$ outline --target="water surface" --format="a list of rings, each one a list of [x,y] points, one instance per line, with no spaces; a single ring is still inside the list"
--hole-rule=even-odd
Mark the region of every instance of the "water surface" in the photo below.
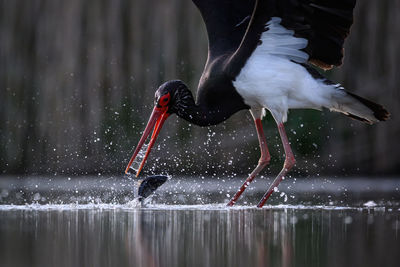
[[[333,189],[325,185],[326,190],[322,197],[314,202],[312,195],[319,192],[324,180],[314,180],[288,189],[286,185],[281,188],[288,197],[276,192],[270,204],[262,209],[254,208],[258,195],[262,193],[257,184],[237,207],[231,208],[225,206],[226,195],[231,193],[229,188],[237,185],[237,180],[221,182],[205,180],[199,192],[192,192],[200,183],[193,180],[176,181],[177,186],[167,184],[142,208],[122,188],[132,190],[127,183],[123,186],[108,178],[102,182],[114,184],[116,194],[124,197],[111,197],[106,194],[110,189],[99,190],[100,183],[84,179],[70,179],[73,190],[49,193],[50,188],[38,186],[27,187],[26,181],[7,187],[1,183],[2,201],[0,208],[0,258],[3,266],[397,266],[400,259],[400,210],[397,180],[391,180],[391,186],[375,189],[376,199],[364,186],[371,186],[374,182],[365,181],[361,189],[335,180]],[[17,205],[9,201],[23,201],[14,196],[22,187],[24,196],[36,196],[36,201]],[[337,188],[344,188],[348,197],[344,198],[341,192],[333,194]],[[115,199],[105,204],[104,199]],[[303,198],[302,204],[294,202]],[[53,204],[51,200],[52,193],[55,198]],[[311,187],[318,189],[313,193]],[[48,185],[57,185],[58,181]]]

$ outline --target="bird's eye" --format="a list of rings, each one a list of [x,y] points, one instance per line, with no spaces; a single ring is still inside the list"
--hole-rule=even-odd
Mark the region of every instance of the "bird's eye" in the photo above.
[[[169,103],[170,99],[170,95],[169,93],[161,97],[160,98],[158,102],[158,105],[163,106],[165,106]]]

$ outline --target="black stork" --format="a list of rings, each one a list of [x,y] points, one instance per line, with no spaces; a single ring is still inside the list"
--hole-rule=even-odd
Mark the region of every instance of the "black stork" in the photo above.
[[[126,169],[126,174],[154,127],[154,129],[145,155],[137,172],[141,170],[165,120],[173,113],[186,120],[200,126],[214,125],[226,120],[236,112],[246,109],[250,111],[254,119],[260,145],[261,155],[259,163],[227,205],[232,206],[255,177],[271,160],[263,130],[261,120],[267,109],[276,121],[285,152],[285,160],[283,168],[256,207],[262,207],[277,186],[294,165],[295,161],[284,127],[289,109],[307,108],[320,110],[326,108],[369,124],[388,119],[390,115],[382,106],[345,90],[342,86],[323,77],[313,66],[326,70],[342,64],[344,39],[348,36],[353,20],[353,10],[357,0],[192,0],[200,11],[207,28],[208,38],[208,58],[198,86],[196,102],[191,92],[181,80],[168,81],[160,86],[155,93],[155,106],[141,138]]]

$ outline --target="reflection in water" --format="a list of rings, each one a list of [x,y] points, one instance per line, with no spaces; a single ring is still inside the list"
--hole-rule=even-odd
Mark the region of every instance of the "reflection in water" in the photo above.
[[[371,210],[343,210],[255,209],[217,209],[213,210],[175,209],[98,209],[32,210],[0,210],[0,257],[5,266],[395,266],[400,259],[400,220],[399,211]]]

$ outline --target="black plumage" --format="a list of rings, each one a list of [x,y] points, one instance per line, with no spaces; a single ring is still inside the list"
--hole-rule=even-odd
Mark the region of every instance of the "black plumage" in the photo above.
[[[217,57],[222,57],[226,71],[232,78],[236,77],[252,53],[260,42],[260,37],[263,32],[268,30],[265,25],[273,16],[282,18],[282,25],[286,28],[295,32],[294,36],[308,39],[308,45],[304,50],[309,56],[309,62],[324,69],[328,69],[342,64],[344,39],[348,36],[353,20],[353,10],[357,1],[351,0],[336,1],[332,0],[262,0],[252,1],[240,0],[224,1],[202,0],[193,0],[199,9],[206,25],[209,39],[209,51],[206,69],[210,68],[209,64],[214,62]],[[244,27],[246,18],[250,18],[247,27]]]
[[[275,179],[257,206],[261,208],[283,178],[296,163],[284,127],[289,108],[311,108],[318,109],[327,108],[363,122],[370,123],[389,119],[389,113],[380,105],[348,92],[339,84],[331,82],[320,74],[312,65],[325,69],[329,69],[342,64],[344,43],[353,22],[353,10],[357,0],[193,0],[200,12],[206,25],[208,36],[208,58],[198,86],[196,101],[191,92],[181,80],[168,81],[159,87],[155,95],[155,107],[144,132],[126,169],[126,174],[154,126],[154,130],[145,156],[137,171],[138,176],[163,124],[170,114],[176,114],[180,117],[199,126],[207,126],[217,124],[227,119],[236,112],[245,109],[250,110],[255,122],[261,153],[259,163],[227,205],[233,205],[249,184],[270,161],[270,156],[261,121],[265,109],[269,110],[277,123],[285,154],[285,162],[282,170]]]

